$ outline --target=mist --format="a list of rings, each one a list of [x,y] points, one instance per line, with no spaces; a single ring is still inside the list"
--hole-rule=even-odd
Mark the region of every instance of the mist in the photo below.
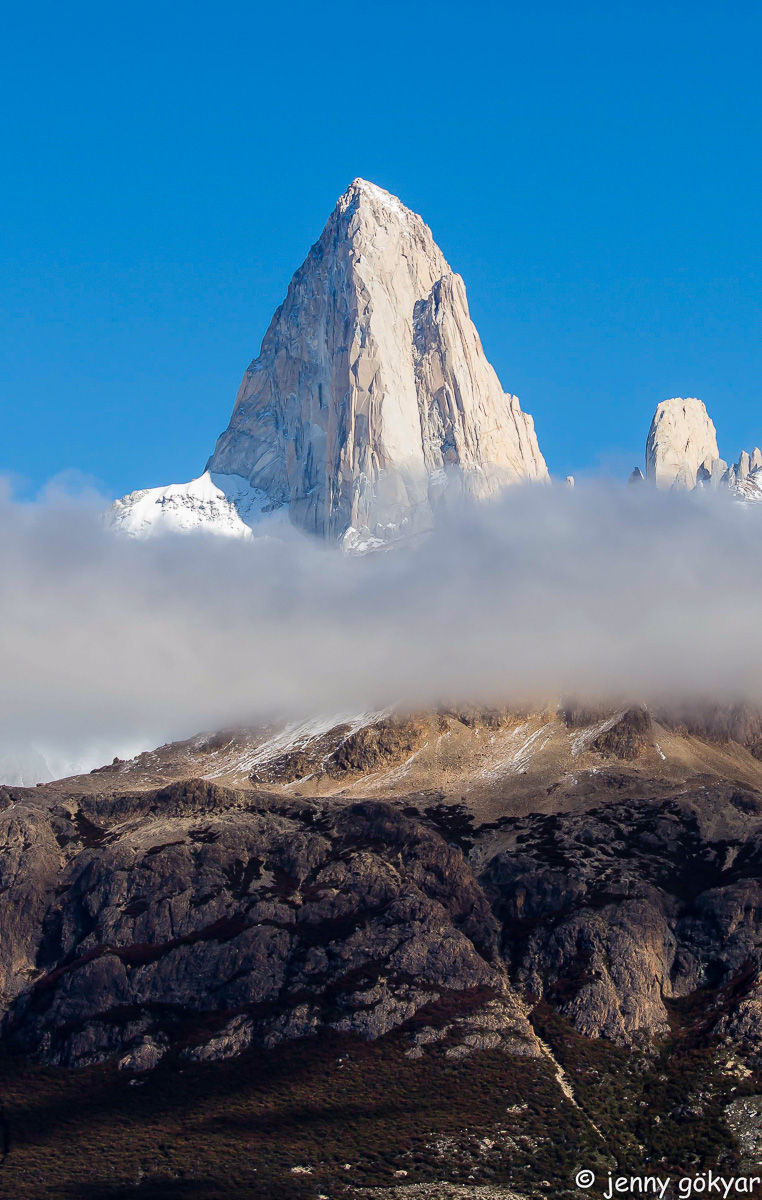
[[[516,487],[494,504],[446,512],[429,537],[414,546],[360,558],[346,557],[295,530],[246,542],[200,534],[135,541],[109,533],[101,518],[108,501],[91,490],[73,496],[55,485],[33,503],[16,500],[7,484],[0,495],[0,755],[31,748],[62,768],[81,768],[205,730],[315,713],[365,711],[395,703],[424,708],[441,702],[544,703],[568,694],[594,703],[612,697],[657,704],[698,699],[762,703],[762,506],[742,505],[714,492],[658,493],[650,488],[593,483],[573,489]]]

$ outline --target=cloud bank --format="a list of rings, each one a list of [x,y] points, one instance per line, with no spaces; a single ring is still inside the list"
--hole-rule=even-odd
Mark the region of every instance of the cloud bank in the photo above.
[[[615,696],[657,703],[694,697],[762,702],[762,506],[742,506],[714,493],[666,494],[647,488],[591,484],[575,489],[515,488],[493,505],[447,513],[428,539],[412,548],[352,560],[295,532],[246,544],[199,535],[136,542],[108,533],[101,520],[104,499],[92,493],[73,498],[54,487],[35,503],[18,503],[6,487],[0,498],[0,741],[6,748],[36,746],[73,763],[90,757],[96,761],[197,732],[282,715],[363,710],[398,701],[421,707],[447,700],[527,702],[569,695],[592,700]]]

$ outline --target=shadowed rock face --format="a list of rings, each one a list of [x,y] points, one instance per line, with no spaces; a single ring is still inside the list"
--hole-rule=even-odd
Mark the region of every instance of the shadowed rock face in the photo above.
[[[762,961],[762,795],[749,788],[700,779],[671,793],[633,799],[633,779],[612,774],[603,778],[611,799],[586,811],[501,818],[479,826],[465,810],[412,798],[408,804],[303,800],[226,790],[200,780],[140,794],[64,798],[46,789],[5,789],[0,795],[0,884],[3,888],[3,938],[0,944],[0,980],[6,1036],[52,1064],[84,1065],[115,1056],[127,1070],[148,1070],[171,1048],[199,1061],[227,1057],[256,1042],[268,1046],[328,1029],[372,1039],[400,1030],[413,1057],[439,1052],[455,1057],[486,1047],[535,1056],[541,1050],[527,1019],[528,1006],[541,997],[585,1035],[637,1046],[667,1033],[671,1005],[691,996],[722,1042],[759,1058],[762,1040],[755,1034]]]
[[[156,793],[41,812],[20,799],[6,819],[14,835],[4,863],[20,919],[1,946],[6,1001],[16,999],[8,1023],[13,1036],[54,1064],[85,1065],[118,1053],[132,1070],[154,1066],[169,1044],[180,1044],[194,1058],[224,1057],[257,1040],[268,1045],[328,1028],[373,1039],[425,1013],[411,1032],[413,1052],[424,1027],[440,1030],[433,1040],[449,1037],[453,1054],[477,1045],[504,1045],[521,1054],[539,1052],[522,1004],[509,985],[498,951],[499,929],[485,897],[459,853],[434,832],[383,804],[358,804],[331,812],[321,806],[240,797],[207,784],[188,784]],[[20,860],[13,850],[22,840],[31,850]]]
[[[403,761],[423,744],[429,732],[427,724],[423,719],[403,719],[387,718],[374,724],[361,728],[342,741],[329,758],[326,767],[328,773],[336,777],[354,773],[366,773]]]
[[[735,988],[761,960],[759,941],[762,930],[762,795],[724,785],[701,785],[664,801],[619,801],[583,814],[534,816],[510,822],[494,838],[500,847],[495,854],[487,842],[479,850],[482,883],[503,926],[503,951],[516,987],[547,999],[584,1034],[630,1044],[668,1032],[669,1001],[706,991],[706,1019],[711,1019],[716,989]],[[740,993],[756,986],[749,976]]]

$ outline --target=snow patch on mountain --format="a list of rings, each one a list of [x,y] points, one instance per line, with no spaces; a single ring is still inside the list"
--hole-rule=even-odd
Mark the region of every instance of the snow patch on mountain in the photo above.
[[[228,757],[220,766],[208,772],[206,777],[212,779],[232,771],[248,774],[258,766],[282,755],[307,748],[338,727],[344,727],[344,736],[348,736],[382,718],[387,714],[387,709],[358,713],[336,713],[290,722],[252,749],[246,750],[233,758]]]
[[[119,531],[138,538],[181,532],[207,531],[222,536],[250,539],[252,530],[272,508],[265,492],[252,486],[240,476],[207,472],[188,483],[137,491],[115,501],[107,515],[108,525]]]
[[[731,486],[736,496],[746,501],[755,502],[762,502],[762,467],[757,467],[744,477],[736,477]]]

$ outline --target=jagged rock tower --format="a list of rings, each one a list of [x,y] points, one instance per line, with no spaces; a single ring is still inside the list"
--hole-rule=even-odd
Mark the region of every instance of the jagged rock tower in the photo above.
[[[713,465],[720,459],[715,428],[703,402],[696,398],[672,398],[658,404],[648,435],[646,449],[646,476],[661,488],[679,487],[692,490],[703,475],[710,477]]]
[[[269,497],[268,507],[287,505],[294,524],[351,548],[422,531],[430,525],[434,508],[445,495],[458,491],[482,499],[519,480],[548,480],[531,418],[521,410],[517,397],[505,394],[486,357],[469,314],[463,280],[451,270],[423,220],[378,186],[357,178],[339,200],[321,236],[296,274],[264,338],[260,354],[245,373],[228,429],[221,435],[206,468],[213,474],[240,476]]]
[[[691,490],[696,487],[726,487],[740,499],[758,501],[762,498],[762,451],[756,446],[751,453],[742,450],[738,462],[730,466],[719,455],[715,427],[703,402],[696,398],[673,398],[659,403],[653,418],[646,442],[646,475],[658,488]],[[630,481],[637,475],[633,472]]]

